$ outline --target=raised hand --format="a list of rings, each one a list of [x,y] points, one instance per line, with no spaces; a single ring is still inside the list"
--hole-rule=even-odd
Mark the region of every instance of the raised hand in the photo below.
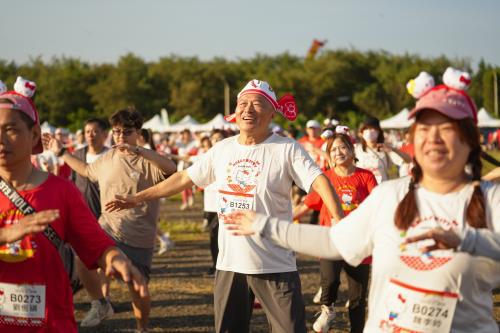
[[[63,147],[63,144],[52,135],[53,134],[47,133],[43,133],[42,138],[42,144],[45,150],[50,150],[56,154],[57,155]]]
[[[133,195],[129,196],[115,195],[115,199],[105,204],[105,210],[109,212],[119,211],[136,207],[139,204],[136,199]]]
[[[452,249],[456,249],[460,245],[461,241],[460,237],[452,230],[445,230],[441,228],[434,228],[418,236],[408,237],[405,241],[406,244],[420,241],[424,240],[431,239],[435,241],[435,245],[428,246],[421,248],[422,252],[429,252],[435,250]]]
[[[248,210],[244,210],[242,211],[237,211],[230,214],[226,216],[223,220],[224,224],[226,224],[226,229],[231,230],[233,235],[242,236],[247,236],[255,234],[255,232],[253,228],[253,224],[256,218],[256,212]]]
[[[48,224],[59,218],[59,210],[47,210],[28,215],[19,220],[17,224],[8,227],[0,228],[0,245],[7,243],[15,242],[23,238],[27,235],[44,231]]]

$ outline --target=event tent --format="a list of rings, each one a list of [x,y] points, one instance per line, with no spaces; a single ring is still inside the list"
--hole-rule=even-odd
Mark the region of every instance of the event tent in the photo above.
[[[402,110],[397,114],[387,119],[381,121],[380,124],[383,129],[402,129],[407,128],[411,125],[413,121],[412,120],[408,120],[409,110],[405,108]]]
[[[478,112],[478,127],[483,128],[500,128],[500,119],[497,119],[493,117],[483,108],[481,108]]]
[[[170,132],[179,132],[185,129],[190,129],[194,126],[199,124],[196,120],[189,115],[184,116],[180,121],[169,126],[166,126],[165,131]]]
[[[142,127],[148,129],[152,130],[154,132],[163,132],[165,131],[167,126],[163,123],[162,118],[158,115],[156,115],[144,123]]]
[[[233,123],[228,122],[225,120],[223,115],[219,113],[211,120],[204,124],[201,124],[192,126],[191,130],[194,131],[210,131],[214,129],[225,129],[229,128],[233,130],[237,130],[237,126]]]

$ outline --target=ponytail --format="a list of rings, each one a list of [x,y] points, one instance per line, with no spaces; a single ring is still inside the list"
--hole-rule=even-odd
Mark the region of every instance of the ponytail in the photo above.
[[[395,217],[395,224],[398,229],[403,230],[407,230],[418,216],[418,209],[416,201],[415,193],[416,185],[420,182],[422,175],[422,171],[415,158],[413,162],[414,166],[411,171],[411,180],[409,186],[409,190],[405,196],[399,204],[396,210]]]

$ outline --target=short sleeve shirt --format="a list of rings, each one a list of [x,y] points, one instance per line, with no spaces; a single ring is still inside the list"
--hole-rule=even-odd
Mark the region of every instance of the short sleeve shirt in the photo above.
[[[242,205],[242,208],[252,209],[260,213],[291,221],[292,215],[291,202],[290,198],[292,181],[308,193],[313,182],[322,172],[301,146],[294,140],[273,134],[268,139],[258,145],[243,145],[238,142],[238,136],[228,138],[218,143],[206,153],[187,170],[189,176],[196,185],[202,187],[208,184],[215,182],[220,194],[219,207],[219,217],[223,219],[227,208],[225,200],[235,194],[244,197],[249,206]],[[239,237],[232,235],[224,228],[220,228],[219,233],[219,253],[217,263],[217,269],[248,274],[256,274],[296,271],[295,255],[290,251],[278,246],[269,240],[258,236],[246,237]]]

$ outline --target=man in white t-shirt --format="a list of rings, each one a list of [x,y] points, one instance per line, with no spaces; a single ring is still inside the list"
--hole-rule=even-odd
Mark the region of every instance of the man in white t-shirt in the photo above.
[[[293,181],[308,193],[311,188],[319,193],[334,217],[340,219],[342,213],[337,196],[326,177],[304,149],[295,140],[275,135],[270,131],[269,126],[276,110],[291,121],[297,117],[295,101],[291,95],[286,95],[279,100],[267,82],[252,79],[238,95],[236,112],[225,119],[236,122],[241,134],[226,139],[218,143],[189,168],[172,176],[158,185],[128,197],[117,196],[116,200],[106,204],[106,208],[112,210],[134,207],[139,202],[172,195],[195,184],[201,188],[215,182],[218,188],[219,218],[222,222],[232,211],[248,209],[285,219],[291,220],[292,212],[290,193]],[[236,237],[222,227],[219,231],[219,250],[214,295],[215,326],[216,332],[248,332],[254,296],[258,298],[265,311],[273,332],[306,332],[304,304],[301,293],[301,286],[294,253],[273,243],[268,239],[259,237],[245,238]]]

